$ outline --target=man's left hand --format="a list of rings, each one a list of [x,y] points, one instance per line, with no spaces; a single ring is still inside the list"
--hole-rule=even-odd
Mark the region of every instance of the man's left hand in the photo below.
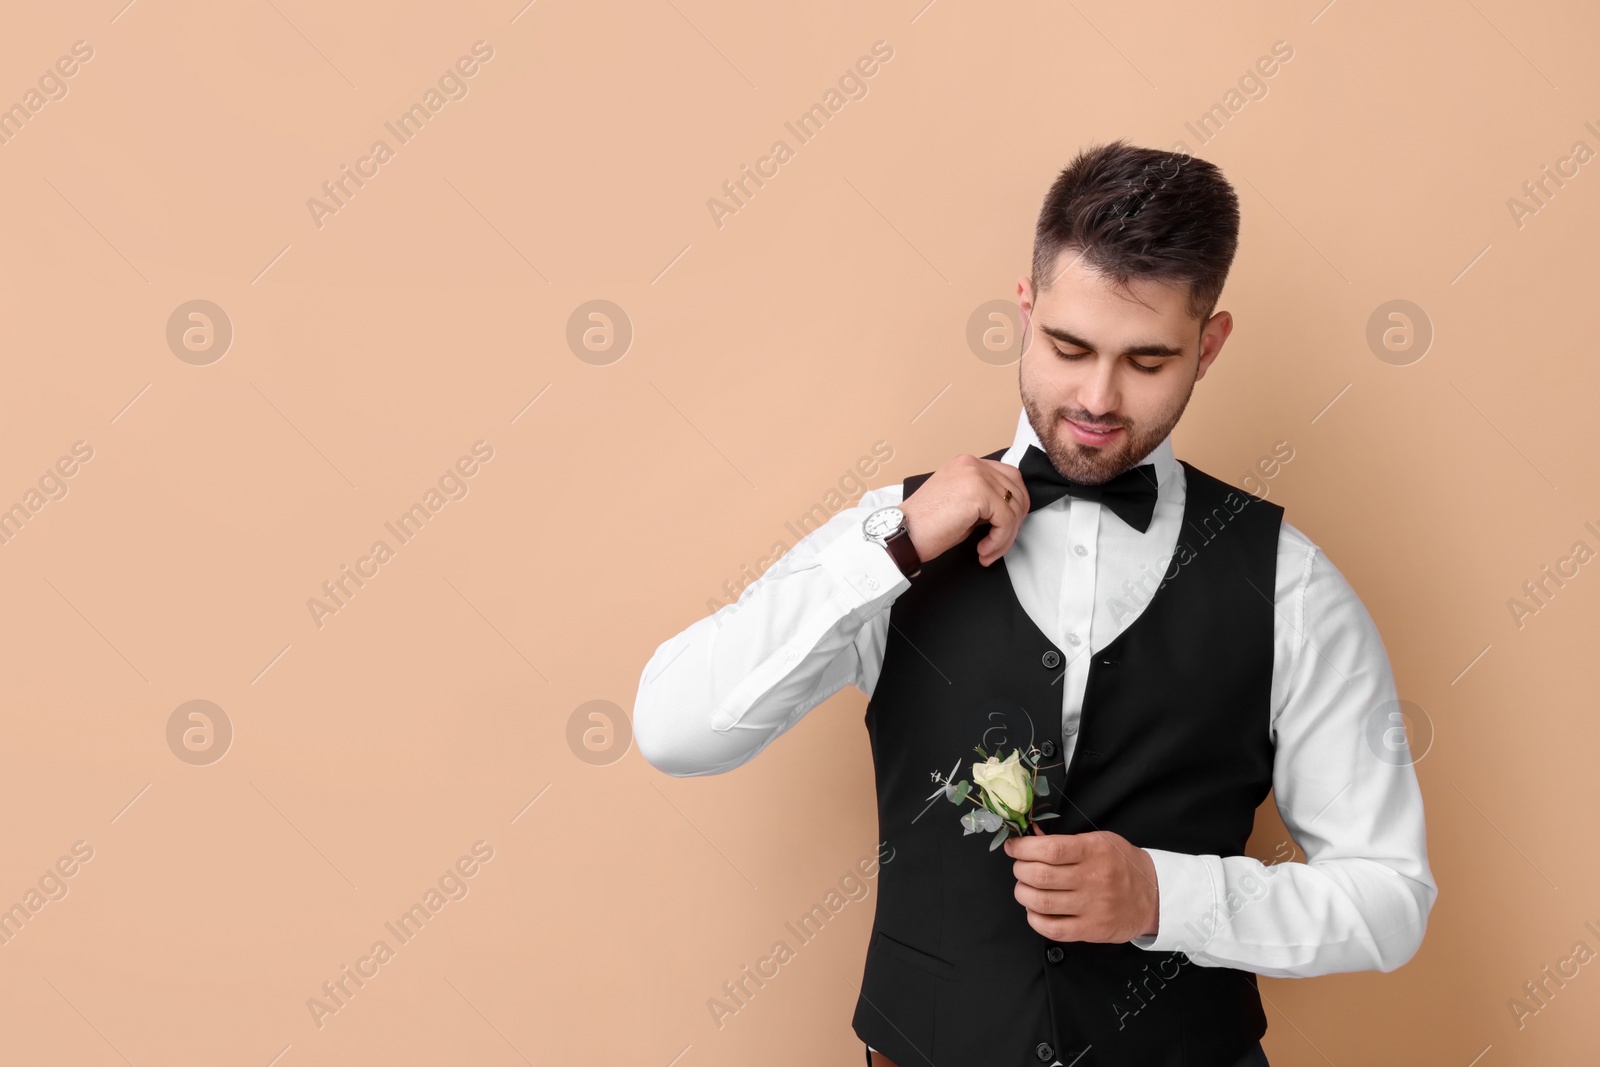
[[[1156,872],[1149,854],[1112,831],[1094,831],[1077,834],[1039,834],[1007,837],[1002,847],[1014,859],[1015,897],[1026,908],[1029,925],[1051,940],[1119,943],[1159,931],[1159,901]]]

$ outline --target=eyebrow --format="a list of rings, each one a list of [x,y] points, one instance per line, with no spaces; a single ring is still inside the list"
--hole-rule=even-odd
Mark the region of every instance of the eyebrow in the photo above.
[[[1178,357],[1183,355],[1184,351],[1181,347],[1158,343],[1147,343],[1127,347],[1119,354],[1129,356]],[[1055,339],[1080,348],[1096,351],[1095,346],[1062,328],[1040,323],[1039,327],[1040,331]]]

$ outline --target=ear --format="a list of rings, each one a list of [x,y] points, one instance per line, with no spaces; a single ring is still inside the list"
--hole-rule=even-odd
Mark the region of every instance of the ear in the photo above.
[[[1220,311],[1212,316],[1201,330],[1199,355],[1196,381],[1202,379],[1212,362],[1216,359],[1231,331],[1233,323],[1230,312]]]

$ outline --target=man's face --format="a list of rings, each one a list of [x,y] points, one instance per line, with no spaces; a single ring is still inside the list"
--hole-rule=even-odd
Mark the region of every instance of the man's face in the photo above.
[[[1216,312],[1204,325],[1187,313],[1187,285],[1137,280],[1124,292],[1086,267],[1076,249],[1062,250],[1052,283],[1036,294],[1027,276],[1019,280],[1018,292],[1024,338],[1019,372],[1021,397],[1030,422],[1056,469],[1070,480],[1098,485],[1137,465],[1170,433],[1185,409],[1194,386],[1217,355],[1233,324],[1228,312]]]

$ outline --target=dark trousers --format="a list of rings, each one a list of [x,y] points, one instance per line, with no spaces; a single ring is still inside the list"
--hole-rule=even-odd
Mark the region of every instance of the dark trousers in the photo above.
[[[1260,1042],[1247,1052],[1243,1058],[1238,1061],[1235,1067],[1271,1067]],[[864,1052],[868,1067],[872,1065],[872,1051],[864,1045]]]

